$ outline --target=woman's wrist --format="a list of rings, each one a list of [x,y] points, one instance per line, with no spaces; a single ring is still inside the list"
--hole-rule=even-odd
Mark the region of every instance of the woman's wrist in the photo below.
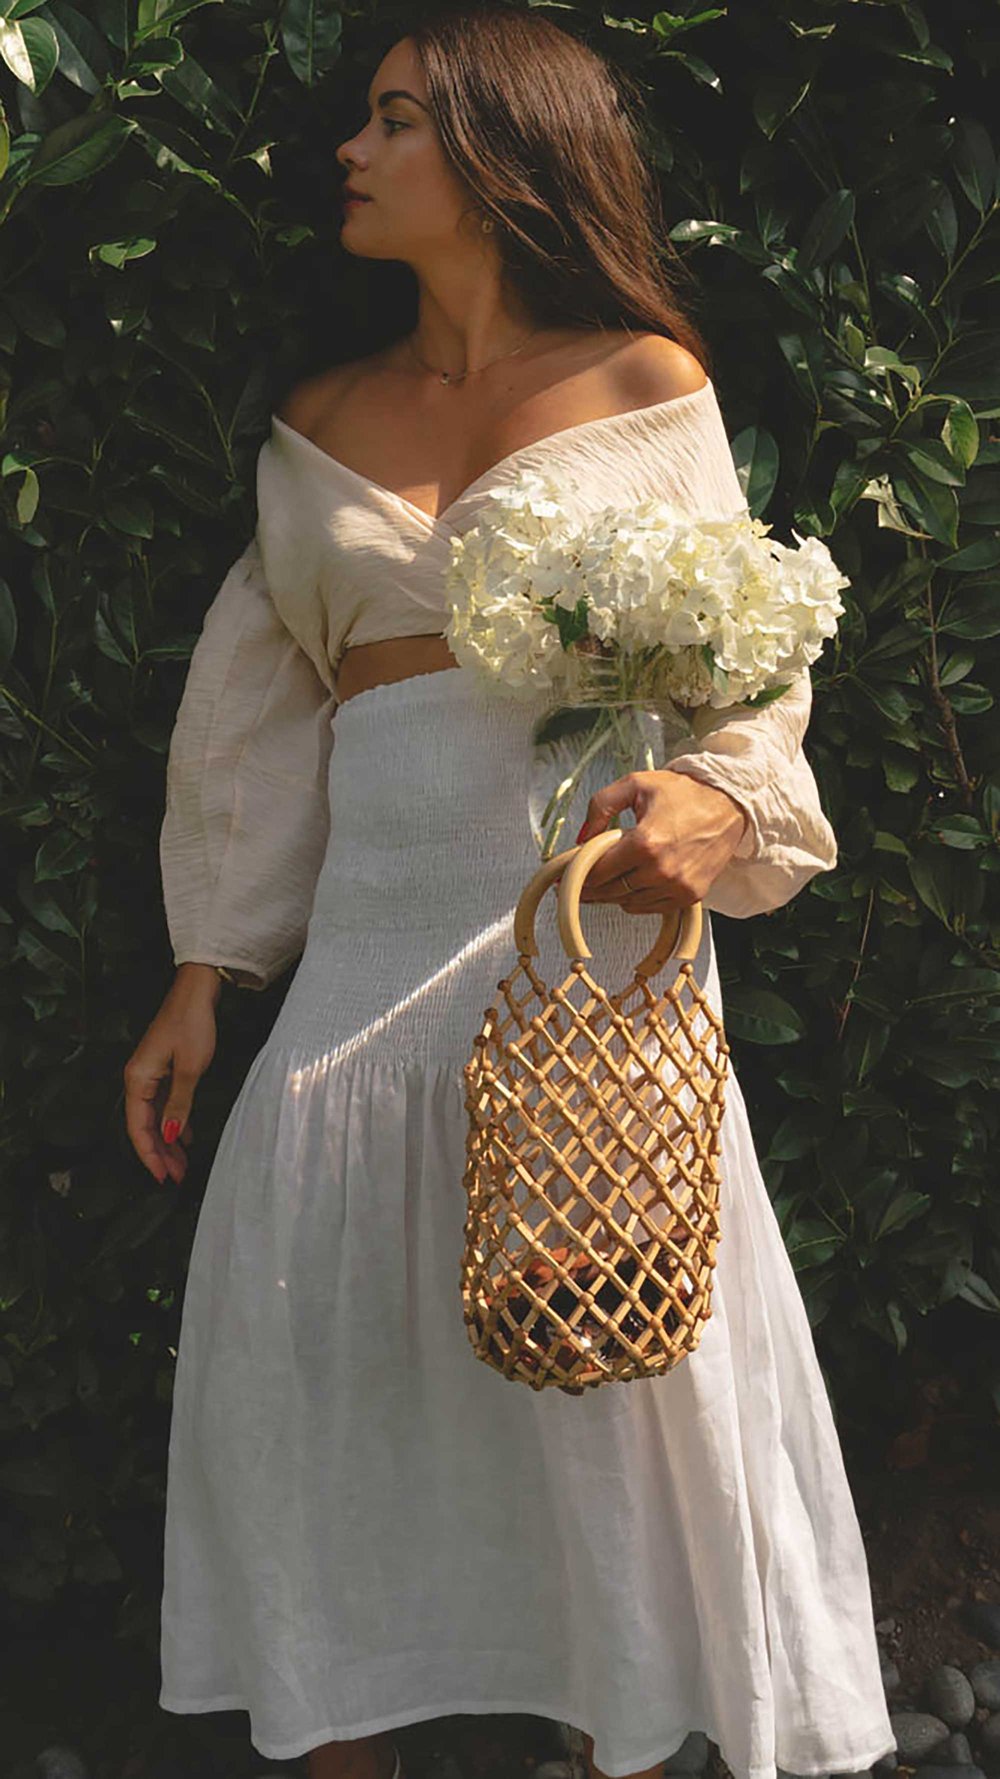
[[[186,961],[177,966],[175,978],[176,983],[210,994],[213,1000],[217,1000],[222,988],[223,978],[218,965],[194,961]]]
[[[673,771],[680,775],[693,780],[705,791],[709,793],[709,798],[723,799],[732,816],[734,825],[738,817],[739,831],[736,844],[742,846],[751,828],[751,819],[748,809],[727,790],[704,779],[698,774],[684,771],[683,767],[676,768],[670,763],[663,771]]]

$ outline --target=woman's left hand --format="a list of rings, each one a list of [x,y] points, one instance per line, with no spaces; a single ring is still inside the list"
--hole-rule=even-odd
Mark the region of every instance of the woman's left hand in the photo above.
[[[739,845],[748,819],[742,807],[725,792],[679,772],[662,769],[633,771],[605,786],[590,799],[586,820],[577,837],[577,843],[605,830],[611,817],[630,807],[636,814],[635,826],[623,829],[621,839],[594,862],[581,888],[580,902],[611,901],[636,914],[658,912],[702,900]]]

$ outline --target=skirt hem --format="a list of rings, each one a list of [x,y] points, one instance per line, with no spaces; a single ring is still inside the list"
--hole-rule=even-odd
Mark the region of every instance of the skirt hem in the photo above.
[[[290,1743],[267,1743],[251,1734],[252,1745],[260,1755],[269,1760],[296,1759],[328,1741],[349,1740],[452,1715],[479,1715],[508,1714],[535,1716],[570,1725],[596,1741],[594,1732],[583,1719],[585,1714],[562,1707],[543,1711],[537,1704],[511,1700],[465,1701],[442,1703],[390,1713],[354,1725],[324,1726]],[[894,1739],[887,1745],[883,1736],[866,1745],[870,1752],[848,1750],[818,1767],[795,1767],[796,1779],[832,1779],[833,1775],[861,1773],[877,1760],[897,1751]],[[680,1734],[680,1739],[664,1752],[661,1745],[645,1754],[629,1758],[628,1765],[603,1764],[607,1779],[628,1779],[628,1775],[669,1759],[695,1730],[701,1730],[719,1749],[723,1760],[728,1759],[715,1730],[703,1724],[687,1726]],[[163,1710],[180,1714],[203,1714],[213,1711],[250,1710],[242,1695],[223,1695],[214,1699],[196,1700],[161,1693],[158,1703]],[[777,1779],[779,1761],[753,1766],[736,1779]]]

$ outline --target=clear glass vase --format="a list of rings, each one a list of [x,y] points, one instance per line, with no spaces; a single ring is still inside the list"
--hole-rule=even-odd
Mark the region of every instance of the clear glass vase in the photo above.
[[[561,702],[542,717],[534,734],[534,767],[530,802],[531,830],[543,861],[573,844],[593,793],[628,772],[661,768],[694,737],[689,712],[663,690],[663,660],[650,655],[619,659],[597,654],[577,657]],[[610,825],[622,825],[616,815]]]

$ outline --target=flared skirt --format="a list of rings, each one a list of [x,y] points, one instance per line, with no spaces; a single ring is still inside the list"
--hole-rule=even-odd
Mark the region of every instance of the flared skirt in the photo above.
[[[460,1302],[466,1120],[462,1068],[499,978],[514,965],[513,910],[539,859],[528,821],[533,708],[490,698],[461,667],[372,688],[337,709],[330,765],[331,830],[303,953],[269,1038],[253,1061],[224,1127],[201,1204],[186,1282],[171,1415],[164,1550],[160,1705],[173,1712],[246,1709],[254,1746],[269,1759],[451,1713],[524,1712],[569,1723],[593,1735],[595,1763],[613,1779],[666,1760],[696,1728],[714,1740],[737,1779],[858,1771],[895,1747],[882,1685],[864,1546],[806,1311],[761,1173],[736,1072],[730,1065],[721,1135],[720,1230],[710,1315],[696,1349],[667,1374],[570,1394],[507,1380],[473,1353]],[[596,901],[581,908],[595,978],[622,987],[655,935],[656,920]],[[558,983],[567,970],[548,895],[536,919],[541,974]],[[694,974],[723,1016],[710,916],[706,916]]]

